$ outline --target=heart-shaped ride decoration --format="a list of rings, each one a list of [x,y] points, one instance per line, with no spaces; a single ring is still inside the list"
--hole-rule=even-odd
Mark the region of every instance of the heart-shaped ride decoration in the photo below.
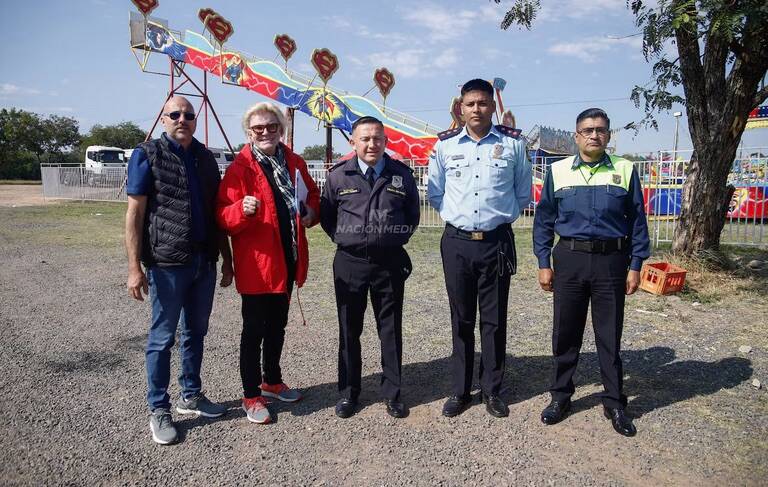
[[[383,97],[386,98],[390,92],[395,83],[395,78],[393,74],[386,68],[380,68],[375,70],[374,77],[374,81]]]
[[[132,3],[146,16],[160,4],[157,0],[132,0]]]
[[[287,62],[297,49],[297,46],[295,42],[291,37],[286,34],[282,34],[280,35],[276,35],[274,39],[274,45],[278,50],[285,61]]]
[[[203,24],[205,25],[207,17],[210,15],[218,15],[213,9],[209,8],[201,8],[198,12],[198,17]]]
[[[314,49],[310,60],[324,83],[327,83],[338,69],[339,65],[337,57],[331,51],[326,48],[321,49]]]
[[[216,39],[222,46],[233,33],[234,29],[231,23],[221,16],[215,13],[207,16],[205,22],[206,27]]]

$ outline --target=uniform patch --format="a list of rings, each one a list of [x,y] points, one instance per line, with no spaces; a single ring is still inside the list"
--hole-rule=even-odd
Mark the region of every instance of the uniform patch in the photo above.
[[[457,170],[456,170],[454,174],[454,176],[458,178],[461,177],[461,171]]]
[[[612,180],[614,184],[618,185],[621,184],[622,178],[620,174],[613,174],[612,176]]]
[[[339,189],[337,193],[340,197],[341,196],[352,194],[360,193],[361,190],[358,188],[346,188],[342,189]]]
[[[504,147],[500,144],[495,144],[493,148],[492,155],[493,158],[500,158],[503,153]]]
[[[386,186],[386,191],[405,197],[406,196],[406,192],[395,188],[390,186]]]
[[[402,176],[396,175],[395,174],[392,178],[392,186],[395,188],[402,188],[403,186],[403,180]]]

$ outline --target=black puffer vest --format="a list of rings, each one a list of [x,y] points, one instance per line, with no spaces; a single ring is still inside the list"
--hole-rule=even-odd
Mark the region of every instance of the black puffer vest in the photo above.
[[[142,250],[142,262],[146,265],[170,266],[188,264],[191,260],[193,249],[191,239],[191,206],[185,165],[182,159],[174,153],[167,140],[164,136],[138,145],[147,153],[154,181],[147,199]],[[194,138],[189,148],[194,154],[201,191],[202,203],[206,234],[203,250],[210,261],[216,262],[218,256],[218,241],[219,233],[214,214],[216,199],[220,177],[217,164],[212,154]]]

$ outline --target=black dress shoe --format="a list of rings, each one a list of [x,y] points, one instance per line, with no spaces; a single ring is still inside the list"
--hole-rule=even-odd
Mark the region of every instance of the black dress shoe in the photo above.
[[[547,425],[552,425],[557,423],[564,419],[571,406],[571,401],[568,399],[558,401],[553,399],[547,407],[541,412],[541,422]]]
[[[448,417],[454,417],[462,413],[469,405],[471,401],[470,397],[466,396],[450,396],[444,405],[442,412],[443,416]]]
[[[506,404],[496,395],[490,395],[482,394],[482,402],[486,405],[486,409],[488,413],[495,417],[501,418],[502,417],[507,417],[509,414],[509,410]]]
[[[398,400],[385,399],[384,402],[386,409],[387,413],[394,418],[405,418],[408,413],[406,408],[404,404]]]
[[[353,399],[347,398],[341,398],[337,403],[335,409],[335,414],[339,417],[345,419],[351,417],[355,412],[357,405],[357,401]]]
[[[614,430],[621,435],[629,437],[635,436],[637,431],[630,418],[625,415],[624,409],[620,408],[612,408],[604,407],[604,415],[611,420]]]

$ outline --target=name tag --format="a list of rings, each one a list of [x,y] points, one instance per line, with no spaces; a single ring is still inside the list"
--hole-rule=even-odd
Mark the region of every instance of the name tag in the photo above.
[[[406,196],[406,192],[402,190],[400,190],[390,186],[387,186],[386,189],[387,192],[393,193],[404,197]]]
[[[337,192],[338,196],[344,196],[346,195],[360,193],[361,190],[358,188],[346,188],[344,189],[339,189]]]
[[[458,154],[450,157],[449,160],[460,160],[464,159],[464,155],[462,154]]]

